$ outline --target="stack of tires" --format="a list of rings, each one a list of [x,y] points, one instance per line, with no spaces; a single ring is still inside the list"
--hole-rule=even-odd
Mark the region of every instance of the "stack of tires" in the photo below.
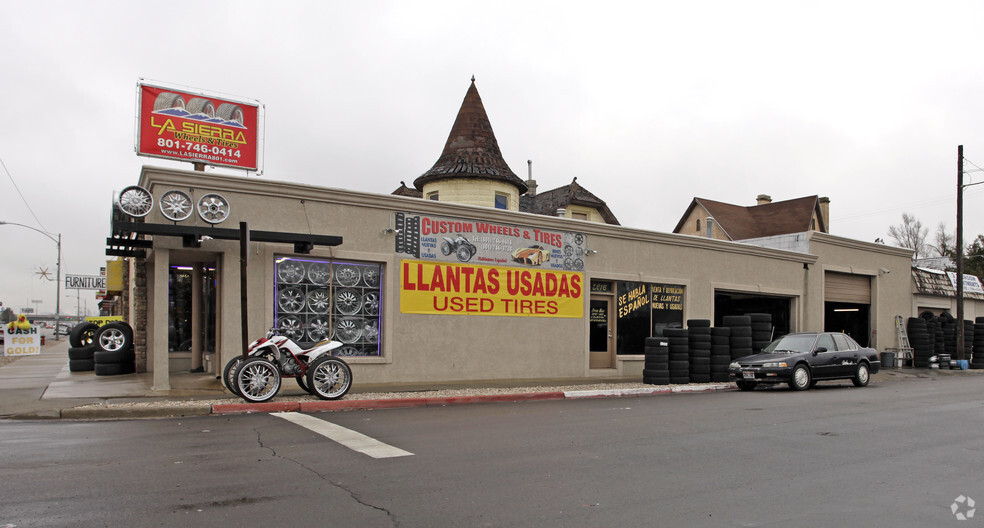
[[[751,318],[745,314],[740,316],[723,316],[722,321],[723,325],[730,329],[730,350],[731,358],[735,359],[753,354],[753,344]]]
[[[944,338],[944,353],[949,354],[953,357],[956,357],[957,351],[957,333],[956,320],[948,313],[944,312],[940,317]]]
[[[913,349],[914,366],[918,368],[928,368],[930,363],[930,357],[935,354],[934,341],[928,331],[927,322],[924,318],[918,317],[908,317],[906,328],[910,343]]]
[[[100,327],[95,331],[93,339],[96,348],[93,354],[94,370],[97,376],[115,375],[133,373],[135,370],[134,366],[133,331],[129,325],[120,321],[112,321]]]
[[[96,347],[93,341],[95,330],[99,327],[93,323],[81,323],[72,328],[69,334],[69,338],[70,346],[68,350],[69,362],[69,368],[71,372],[85,372],[94,370],[94,361],[93,357]]]
[[[976,336],[975,325],[973,321],[966,320],[964,323],[964,354],[963,358],[967,360],[971,360],[973,352],[973,344]],[[953,358],[958,359],[959,355]]]
[[[644,354],[645,352],[645,360],[643,374],[643,383],[657,385],[668,385],[670,382],[669,359],[669,352],[668,343],[666,338],[652,338],[645,338]]]
[[[710,366],[711,360],[711,321],[706,319],[693,319],[687,321],[688,331],[689,361],[689,382],[694,383],[708,383],[712,380]]]
[[[730,329],[726,327],[713,327],[711,330],[711,354],[710,358],[711,382],[730,382],[728,368],[731,361],[730,346]]]
[[[974,332],[972,357],[967,359],[971,359],[970,368],[973,369],[984,369],[984,317],[976,317],[974,325]]]
[[[690,382],[689,341],[689,331],[685,329],[665,328],[663,332],[668,344],[669,373],[670,383],[675,384],[687,384]]]
[[[761,352],[772,340],[773,332],[772,319],[772,315],[768,313],[750,313],[748,316],[750,320],[752,335],[752,347],[753,353]]]

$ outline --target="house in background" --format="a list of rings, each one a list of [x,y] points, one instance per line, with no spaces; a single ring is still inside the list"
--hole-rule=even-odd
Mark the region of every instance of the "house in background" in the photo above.
[[[741,206],[695,197],[675,228],[672,233],[692,235],[730,241],[737,241],[812,231],[829,233],[829,197],[810,196],[778,202],[773,202],[770,196],[762,194],[757,197],[757,206]]]
[[[412,188],[402,181],[400,187],[393,191],[393,195],[480,206],[552,216],[558,216],[617,225],[618,221],[604,201],[577,183],[575,178],[567,185],[537,194],[537,183],[532,178],[532,161],[528,161],[530,169],[529,179],[524,181],[513,172],[503,158],[473,77],[440,157],[430,169],[414,180]]]

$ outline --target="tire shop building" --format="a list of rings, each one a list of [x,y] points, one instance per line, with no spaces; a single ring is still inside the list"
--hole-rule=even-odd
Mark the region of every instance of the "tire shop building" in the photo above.
[[[620,226],[603,201],[576,183],[537,194],[535,181],[518,179],[504,162],[473,81],[438,163],[409,187],[403,184],[393,194],[377,194],[264,179],[144,166],[136,185],[153,197],[155,208],[138,219],[114,211],[112,248],[128,255],[120,311],[134,327],[137,370],[153,371],[154,389],[169,389],[170,373],[200,368],[213,374],[242,351],[241,299],[248,298],[247,335],[253,340],[275,325],[304,346],[331,336],[345,345],[338,351],[352,367],[356,383],[425,382],[508,379],[642,376],[644,339],[670,328],[685,327],[688,319],[709,319],[717,326],[724,316],[763,312],[771,314],[777,331],[845,330],[862,344],[881,349],[897,347],[894,317],[912,315],[911,251],[827,234],[826,213],[815,198],[816,217],[800,231],[737,241],[704,235],[656,232]],[[249,222],[248,265],[242,268],[239,222]]]

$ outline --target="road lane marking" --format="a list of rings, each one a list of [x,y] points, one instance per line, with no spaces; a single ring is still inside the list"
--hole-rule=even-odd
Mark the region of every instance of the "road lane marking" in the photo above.
[[[312,431],[354,450],[374,458],[387,458],[407,456],[412,456],[412,453],[389,445],[357,432],[329,422],[304,414],[293,412],[277,412],[269,414],[286,420]]]

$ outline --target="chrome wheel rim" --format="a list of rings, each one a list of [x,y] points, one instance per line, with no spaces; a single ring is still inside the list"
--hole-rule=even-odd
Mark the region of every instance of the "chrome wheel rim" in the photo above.
[[[868,368],[864,365],[859,365],[857,376],[859,381],[863,384],[867,383],[869,378],[869,373]]]
[[[193,211],[193,207],[191,199],[186,193],[176,190],[170,190],[161,197],[159,204],[162,214],[168,219],[175,222],[182,221],[190,217]]]
[[[143,217],[148,215],[151,211],[153,207],[153,198],[149,191],[139,186],[130,186],[123,189],[119,195],[118,204],[119,208],[126,214],[132,217]]]
[[[121,349],[125,340],[123,333],[117,329],[110,329],[103,332],[99,337],[99,344],[102,349],[108,351],[116,351]]]
[[[279,377],[271,364],[264,361],[258,361],[245,366],[240,372],[238,378],[238,387],[245,398],[253,400],[263,400],[271,398],[279,389]]]
[[[328,360],[316,366],[313,377],[314,385],[314,389],[320,394],[328,398],[336,398],[346,392],[351,381],[347,370],[343,368],[341,364],[336,361]]]

